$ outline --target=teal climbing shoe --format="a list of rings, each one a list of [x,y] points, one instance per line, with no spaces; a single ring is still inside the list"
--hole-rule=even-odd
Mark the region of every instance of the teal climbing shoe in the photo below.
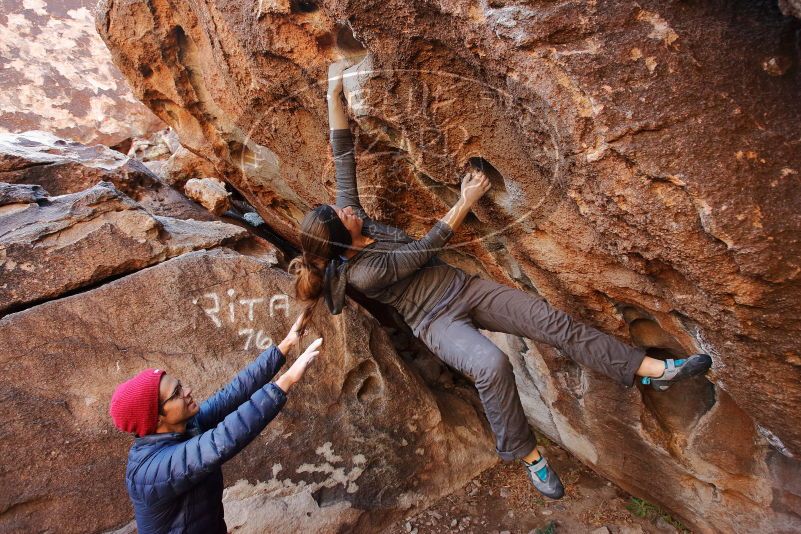
[[[711,367],[712,361],[710,355],[700,353],[690,356],[685,359],[669,359],[665,361],[665,370],[662,376],[657,378],[643,377],[641,382],[645,385],[649,385],[658,391],[664,391],[677,381],[687,378],[704,374]]]
[[[534,487],[543,495],[552,499],[561,499],[564,495],[564,488],[561,481],[555,471],[549,467],[547,460],[542,456],[539,460],[531,464],[521,460]]]

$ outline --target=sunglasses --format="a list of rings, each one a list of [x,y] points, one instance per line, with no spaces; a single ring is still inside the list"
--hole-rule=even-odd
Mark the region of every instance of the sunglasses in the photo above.
[[[178,396],[182,396],[182,385],[179,381],[172,394],[165,400],[159,403],[159,409],[162,410],[164,406],[168,402],[174,398]]]

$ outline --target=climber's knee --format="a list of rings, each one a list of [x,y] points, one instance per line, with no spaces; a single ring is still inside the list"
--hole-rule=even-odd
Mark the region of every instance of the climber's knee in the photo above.
[[[488,350],[482,357],[480,361],[480,368],[477,374],[477,382],[490,383],[496,383],[507,379],[513,376],[513,371],[512,366],[507,355],[495,347],[495,350]]]

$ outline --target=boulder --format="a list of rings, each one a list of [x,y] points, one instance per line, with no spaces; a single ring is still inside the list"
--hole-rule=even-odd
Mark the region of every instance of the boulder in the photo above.
[[[163,181],[181,192],[189,179],[206,176],[216,176],[216,171],[213,165],[207,160],[191,152],[181,145],[169,158],[160,165],[158,174]]]
[[[700,532],[792,532],[798,529],[798,516],[788,504],[800,496],[798,485],[788,480],[801,477],[801,468],[793,459],[784,457],[772,448],[748,414],[735,403],[725,390],[705,381],[677,384],[664,393],[633,389],[627,391],[597,373],[579,368],[553,348],[529,341],[511,340],[506,336],[484,332],[510,354],[523,404],[530,422],[551,440],[562,444],[586,464],[633,495],[647,495],[651,502],[658,502],[686,524],[695,524]],[[785,460],[774,474],[778,455]]]
[[[119,528],[131,531],[132,510],[123,481],[130,436],[113,429],[107,404],[116,385],[147,366],[162,367],[192,386],[199,400],[211,394],[263,350],[286,334],[300,308],[290,295],[291,276],[265,262],[225,249],[188,253],[79,294],[53,300],[0,319],[0,389],[4,403],[0,456],[11,459],[0,473],[0,531],[98,532]],[[325,348],[302,382],[291,391],[285,408],[260,436],[224,467],[226,517],[229,528],[244,532],[284,531],[291,532],[373,532],[460,486],[496,461],[492,440],[482,414],[473,408],[470,393],[455,390],[432,392],[397,355],[385,330],[352,300],[341,315],[332,317],[318,308],[304,343],[322,335]]]
[[[42,131],[32,131],[19,134],[0,134],[0,181],[17,184],[35,184],[41,186],[52,195],[61,195],[80,192],[93,186],[100,181],[110,181],[121,191],[153,214],[187,219],[191,218],[203,221],[215,220],[214,216],[164,183],[141,162],[102,145],[89,146]]]
[[[154,216],[119,191],[109,182],[101,182],[94,187],[77,193],[47,198],[39,186],[0,184],[0,226],[0,315],[149,266],[190,251],[234,243],[248,237],[248,232],[237,226],[216,221],[205,222]],[[13,203],[5,204],[9,195],[5,192],[14,190],[31,192],[29,198],[17,193]]]
[[[184,188],[187,197],[197,202],[216,215],[221,215],[231,208],[230,194],[226,189],[225,185],[220,179],[208,178],[193,178],[188,180]]]
[[[154,133],[148,138],[134,138],[130,140],[130,145],[125,152],[126,155],[133,157],[142,162],[161,161],[166,160],[180,148],[180,142],[175,132],[172,128],[167,128]]]
[[[140,161],[164,182],[179,191],[183,191],[186,183],[189,179],[205,176],[214,176],[216,172],[210,162],[202,157],[189,151],[181,145],[176,133],[171,127],[154,134],[148,138],[131,138],[125,143],[114,148]]]
[[[11,184],[0,182],[0,207],[9,205],[22,204],[37,203],[46,201],[49,195],[41,186],[25,184]],[[12,208],[9,208],[5,211],[8,211]]]
[[[788,531],[801,529],[796,485],[801,447],[801,354],[797,340],[801,334],[801,221],[799,217],[801,166],[801,72],[797,37],[801,21],[783,15],[773,2],[645,3],[623,0],[602,3],[491,1],[470,4],[450,1],[282,2],[234,7],[220,1],[192,7],[134,1],[98,3],[96,27],[138,97],[177,132],[187,150],[206,156],[224,181],[238,190],[283,238],[298,243],[298,223],[313,204],[334,199],[333,165],[329,156],[325,88],[328,63],[345,55],[359,60],[345,79],[356,145],[360,189],[368,214],[420,236],[456,201],[461,173],[469,163],[486,169],[493,185],[443,257],[463,268],[540,295],[576,317],[668,358],[703,351],[712,355],[715,365],[709,376],[660,397],[641,387],[623,390],[544,347],[508,338],[497,342],[529,345],[519,384],[531,421],[590,465],[635,494],[666,507],[699,532]],[[707,441],[722,434],[743,439]],[[715,454],[703,442],[718,444]]]

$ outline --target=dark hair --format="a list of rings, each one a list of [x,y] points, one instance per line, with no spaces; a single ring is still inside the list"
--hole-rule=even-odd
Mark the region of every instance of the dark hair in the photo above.
[[[333,208],[325,204],[317,206],[306,214],[301,224],[300,240],[302,253],[291,261],[288,267],[288,271],[295,276],[295,290],[296,298],[306,303],[308,309],[314,307],[322,294],[326,263],[333,258],[343,253],[352,243],[350,233],[344,225]]]

